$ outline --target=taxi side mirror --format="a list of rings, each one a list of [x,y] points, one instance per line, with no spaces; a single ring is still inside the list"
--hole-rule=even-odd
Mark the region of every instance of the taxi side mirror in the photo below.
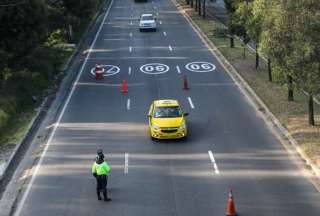
[[[182,115],[186,116],[189,116],[189,113],[185,113]]]

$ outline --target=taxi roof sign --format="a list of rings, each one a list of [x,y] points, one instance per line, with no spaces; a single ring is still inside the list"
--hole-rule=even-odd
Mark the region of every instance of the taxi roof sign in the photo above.
[[[166,99],[164,100],[158,100],[154,101],[154,104],[157,106],[179,106],[178,102],[179,101],[170,99]]]

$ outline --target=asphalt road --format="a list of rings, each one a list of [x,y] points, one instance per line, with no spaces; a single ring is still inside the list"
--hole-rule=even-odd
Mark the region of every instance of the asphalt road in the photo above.
[[[178,12],[170,0],[154,0],[147,3],[136,3],[132,0],[118,0],[113,2],[110,12],[104,22],[78,80],[63,112],[59,123],[35,175],[22,198],[16,214],[25,216],[44,215],[48,216],[55,215],[110,215],[114,216],[133,215],[145,216],[154,215],[204,216],[208,215],[224,215],[229,188],[234,190],[236,208],[241,215],[282,216],[320,215],[320,195],[299,169],[241,93],[236,85],[219,64],[187,22]],[[152,100],[170,98],[179,100],[185,111],[191,113],[188,118],[189,136],[186,141],[170,141],[152,142],[147,131],[147,111]],[[91,168],[97,148],[103,148],[112,170],[108,185],[110,197],[114,200],[108,203],[96,200],[95,181],[91,174]],[[139,32],[137,19],[142,12],[158,13],[157,20],[159,27],[157,32]],[[108,76],[98,82],[90,72],[96,63],[103,63]],[[182,75],[187,75],[191,90],[186,91],[182,89]],[[124,78],[128,82],[128,94],[121,94],[120,84]],[[156,67],[145,65],[152,63],[163,64]],[[206,64],[197,63],[189,65],[193,62],[206,62]],[[198,72],[205,70],[210,72]]]

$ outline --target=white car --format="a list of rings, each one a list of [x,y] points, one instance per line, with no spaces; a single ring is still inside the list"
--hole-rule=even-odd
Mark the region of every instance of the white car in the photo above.
[[[154,14],[142,14],[139,21],[139,27],[140,31],[147,30],[152,30],[156,31],[157,26],[156,22],[156,18],[152,15]]]

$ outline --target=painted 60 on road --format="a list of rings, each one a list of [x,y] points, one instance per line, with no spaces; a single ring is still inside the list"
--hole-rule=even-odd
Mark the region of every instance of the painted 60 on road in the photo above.
[[[200,62],[193,62],[189,63],[185,66],[187,70],[194,72],[202,72],[202,73],[206,72],[210,72],[216,69],[216,66],[211,63],[207,62],[202,62],[198,61]]]
[[[151,63],[143,65],[140,67],[140,71],[147,74],[160,74],[168,72],[170,68],[167,65],[159,63]]]

